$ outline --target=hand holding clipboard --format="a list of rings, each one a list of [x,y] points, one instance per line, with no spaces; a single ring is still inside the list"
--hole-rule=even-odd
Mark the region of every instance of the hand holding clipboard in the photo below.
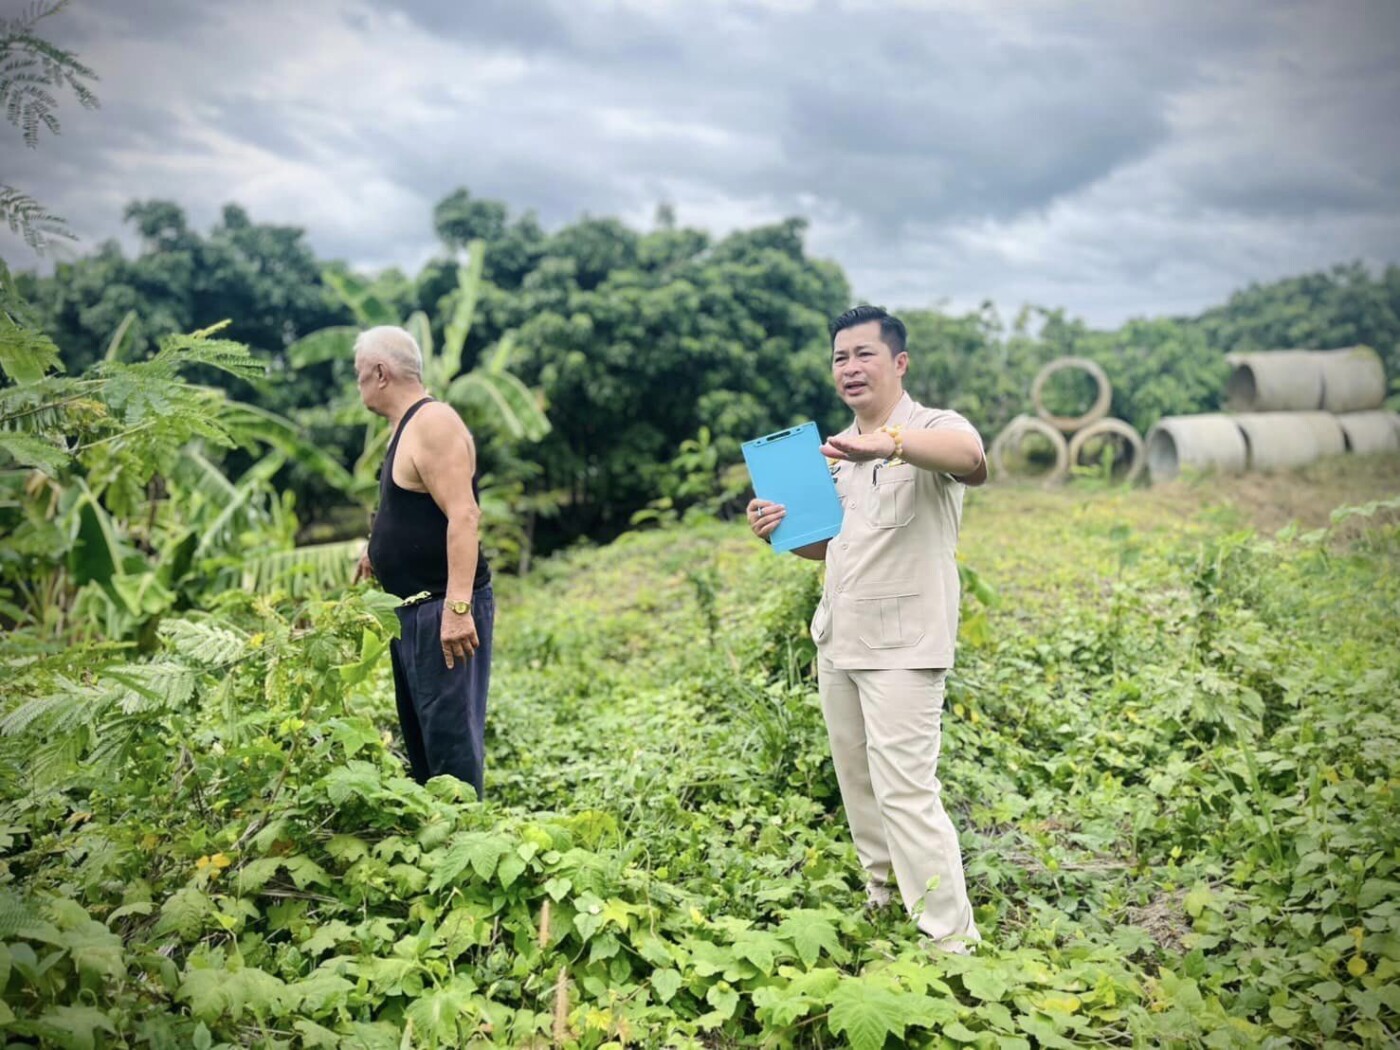
[[[787,551],[834,537],[841,529],[842,509],[814,424],[810,422],[743,443],[742,450],[757,497],[750,506],[750,520],[761,537],[770,538],[775,551]],[[761,519],[770,516],[778,521],[775,526]]]

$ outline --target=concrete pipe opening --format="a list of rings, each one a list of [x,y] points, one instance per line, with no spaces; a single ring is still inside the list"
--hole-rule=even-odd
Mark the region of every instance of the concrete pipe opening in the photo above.
[[[999,479],[1021,478],[1040,481],[1048,485],[1062,481],[1068,472],[1068,452],[1065,438],[1058,430],[1041,420],[1033,417],[1022,416],[1014,419],[995,439],[989,452],[990,465]]]
[[[1136,429],[1124,421],[1116,419],[1103,419],[1078,430],[1068,444],[1068,459],[1072,468],[1098,468],[1107,474],[1107,480],[1130,484],[1138,478],[1146,467],[1145,444]]]
[[[1367,411],[1341,414],[1335,417],[1344,435],[1347,451],[1359,455],[1365,455],[1400,450],[1400,414],[1386,411]]]
[[[1323,399],[1322,368],[1314,352],[1298,350],[1229,354],[1226,359],[1233,367],[1226,386],[1227,408],[1233,412],[1307,411],[1320,409]]]
[[[1348,413],[1379,409],[1384,402],[1387,393],[1384,364],[1374,350],[1363,345],[1339,350],[1316,352],[1315,357],[1321,370],[1323,398],[1321,407],[1331,413]]]
[[[1247,448],[1243,434],[1231,416],[1220,414],[1202,414],[1191,416],[1164,417],[1150,430],[1146,440],[1146,463],[1151,480],[1155,483],[1174,479],[1184,470],[1213,470],[1225,473],[1240,473],[1247,467]]]
[[[1105,417],[1111,404],[1112,389],[1106,373],[1096,362],[1086,358],[1064,357],[1048,363],[1039,371],[1033,382],[1031,394],[1037,416],[1053,427],[1067,434]],[[1048,393],[1047,384],[1064,373],[1078,373],[1091,379],[1096,387],[1088,409],[1077,415],[1062,415],[1052,411],[1045,403]],[[1079,401],[1086,400],[1081,393]]]

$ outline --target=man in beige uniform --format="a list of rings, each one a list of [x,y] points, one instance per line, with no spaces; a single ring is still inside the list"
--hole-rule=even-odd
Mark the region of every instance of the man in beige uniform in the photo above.
[[[869,901],[878,907],[889,900],[888,880],[892,871],[907,910],[938,946],[956,951],[979,939],[967,895],[956,832],[942,805],[937,766],[946,673],[953,664],[959,605],[959,583],[955,554],[965,485],[979,485],[987,478],[983,448],[975,428],[958,413],[917,405],[902,388],[908,364],[903,323],[878,308],[862,305],[832,320],[833,375],[839,395],[855,412],[854,424],[825,444],[845,516],[838,537],[796,550],[800,556],[827,562],[824,592],[810,626],[819,652],[819,686],[837,776],[857,852],[867,873]],[[754,533],[767,540],[784,515],[782,506],[756,499],[748,507]]]

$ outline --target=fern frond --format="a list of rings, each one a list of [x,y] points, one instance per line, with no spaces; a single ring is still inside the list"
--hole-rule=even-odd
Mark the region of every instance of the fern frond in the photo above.
[[[7,456],[18,466],[36,467],[51,476],[56,476],[69,459],[68,451],[43,438],[26,434],[7,433],[0,430],[0,465],[3,465],[3,457]]]
[[[209,338],[206,332],[169,335],[162,339],[159,352],[154,361],[172,361],[178,369],[198,364],[213,367],[239,378],[252,381],[265,378],[266,366],[244,344],[231,340]]]
[[[0,941],[10,940],[20,928],[30,925],[38,919],[38,914],[26,901],[6,886],[0,885]]]
[[[230,664],[242,656],[247,646],[247,638],[233,629],[210,622],[185,619],[167,619],[160,625],[159,632],[176,655],[199,665],[218,666]]]
[[[356,562],[363,549],[363,541],[355,540],[300,547],[247,558],[243,564],[242,586],[247,590],[263,593],[274,588],[284,588],[294,596],[299,597],[314,592],[337,591],[349,586]]]
[[[7,119],[22,130],[26,146],[36,147],[41,126],[56,135],[60,129],[56,114],[57,98],[49,88],[71,90],[84,108],[97,108],[100,103],[88,83],[99,79],[94,71],[79,60],[74,53],[58,47],[39,36],[35,30],[38,23],[64,9],[66,0],[49,4],[33,5],[18,18],[0,20],[0,102],[5,108]]]
[[[33,752],[27,770],[34,789],[39,791],[71,784],[78,769],[79,762],[86,744],[85,734],[67,733],[47,739],[37,745]]]
[[[10,228],[11,232],[21,237],[30,248],[41,253],[47,249],[53,240],[76,240],[75,236],[61,217],[49,211],[31,196],[11,185],[0,185],[0,216]]]
[[[118,668],[108,668],[103,677],[125,688],[115,703],[124,714],[134,714],[147,711],[169,709],[184,706],[193,698],[197,682],[197,672],[187,665],[171,661],[153,661],[148,663],[132,664]]]
[[[82,688],[66,676],[57,676],[54,685],[55,691],[29,698],[0,718],[0,736],[20,736],[39,726],[47,732],[61,733],[83,723],[88,716],[93,705],[93,692]]]

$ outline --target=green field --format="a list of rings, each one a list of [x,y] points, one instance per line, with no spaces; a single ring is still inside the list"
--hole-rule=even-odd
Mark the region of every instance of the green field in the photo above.
[[[1392,1046],[1400,1028],[1400,643],[1400,457],[1319,465],[1298,476],[1184,483],[1152,490],[994,488],[969,494],[961,553],[969,573],[960,662],[950,683],[941,774],[986,943],[973,958],[931,956],[901,913],[867,914],[825,747],[804,625],[820,585],[817,566],[772,555],[732,522],[672,526],[550,559],[526,580],[502,577],[485,806],[466,800],[456,782],[412,785],[393,749],[393,705],[381,635],[392,614],[373,594],[308,599],[230,591],[198,610],[167,616],[148,656],[104,648],[11,655],[1,743],[0,1021],[6,1046],[300,1047],[533,1046]]]

